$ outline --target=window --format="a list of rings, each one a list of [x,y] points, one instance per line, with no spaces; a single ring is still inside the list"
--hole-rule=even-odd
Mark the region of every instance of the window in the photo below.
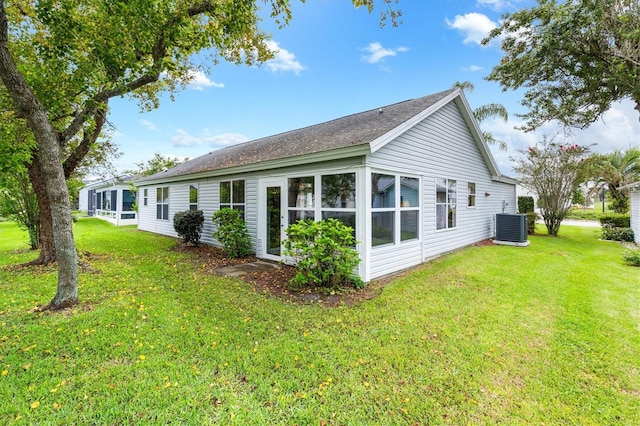
[[[400,181],[401,194],[400,197],[400,240],[403,241],[418,239],[419,235],[419,189],[420,191],[419,179],[401,176]]]
[[[321,198],[322,220],[330,218],[337,219],[345,225],[353,228],[355,238],[356,218],[356,178],[355,173],[346,173],[342,174],[325,175],[321,176]]]
[[[474,183],[469,182],[468,185],[468,207],[475,207],[476,203],[476,184]]]
[[[157,202],[156,206],[157,210],[157,220],[169,220],[169,187],[158,187],[157,190],[157,199],[156,197]]]
[[[457,197],[456,186],[456,181],[448,179],[436,178],[436,230],[452,228],[456,226],[456,201]]]
[[[144,189],[143,192],[143,205],[146,206],[148,205],[148,189]]]
[[[371,197],[372,203],[372,247],[419,239],[420,209],[420,182],[418,178],[384,174],[372,173],[371,187],[372,191]]]
[[[103,191],[102,194],[102,210],[111,210],[111,191]]]
[[[289,224],[292,224],[300,220],[310,219],[315,220],[315,176],[309,176],[308,177],[288,178],[288,204]]]
[[[118,202],[117,201],[117,190],[112,190],[111,193],[111,211],[117,211]]]
[[[240,211],[243,221],[245,217],[245,179],[240,180],[226,181],[220,182],[220,209],[225,208],[231,208]]]
[[[189,190],[189,210],[194,211],[198,210],[198,189],[197,184],[191,184]]]
[[[125,211],[134,211],[134,205],[136,201],[136,193],[129,190],[123,190],[122,193],[122,210]]]

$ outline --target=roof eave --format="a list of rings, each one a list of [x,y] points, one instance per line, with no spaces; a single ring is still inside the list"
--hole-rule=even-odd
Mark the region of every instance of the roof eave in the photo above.
[[[188,181],[206,178],[250,173],[314,163],[365,155],[371,152],[368,144],[360,144],[353,146],[331,150],[318,152],[292,157],[278,159],[226,168],[212,170],[189,174],[174,176],[160,177],[150,180],[139,182],[139,187],[181,181]]]

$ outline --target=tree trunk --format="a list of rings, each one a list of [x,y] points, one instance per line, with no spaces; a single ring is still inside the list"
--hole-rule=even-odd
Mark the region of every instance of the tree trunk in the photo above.
[[[51,212],[51,208],[47,194],[45,181],[40,169],[40,162],[36,152],[34,153],[31,162],[28,166],[29,177],[37,199],[39,208],[40,228],[40,253],[37,259],[28,263],[34,265],[47,265],[56,261],[55,252]]]
[[[78,300],[78,271],[77,256],[73,234],[69,196],[61,160],[61,152],[56,132],[48,120],[46,110],[30,89],[26,81],[20,73],[8,48],[8,21],[5,10],[5,0],[0,0],[0,77],[7,91],[13,100],[21,116],[25,118],[37,141],[37,152],[48,199],[51,207],[52,223],[56,258],[58,266],[58,284],[56,296],[44,309],[59,309],[76,304]]]

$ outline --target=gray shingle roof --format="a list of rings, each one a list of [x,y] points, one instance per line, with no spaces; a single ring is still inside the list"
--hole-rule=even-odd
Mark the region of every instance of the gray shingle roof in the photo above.
[[[435,104],[456,89],[452,89],[442,92],[335,119],[330,121],[235,145],[206,154],[183,163],[163,172],[144,178],[142,182],[230,168],[254,164],[259,168],[258,164],[266,161],[275,160],[360,145],[369,143],[400,125]]]

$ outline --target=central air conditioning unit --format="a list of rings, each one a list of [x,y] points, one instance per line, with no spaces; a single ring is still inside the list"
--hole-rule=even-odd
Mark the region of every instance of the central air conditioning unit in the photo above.
[[[501,214],[496,214],[496,237],[493,243],[521,246],[525,246],[529,245],[527,230],[527,215],[523,214],[509,214],[503,213]]]

